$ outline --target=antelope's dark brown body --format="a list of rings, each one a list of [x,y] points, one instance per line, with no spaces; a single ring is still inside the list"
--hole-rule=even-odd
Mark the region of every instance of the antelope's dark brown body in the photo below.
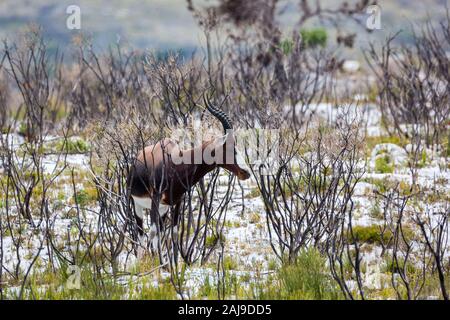
[[[171,158],[171,153],[177,146],[175,142],[169,139],[164,139],[156,144],[146,147],[138,156],[136,162],[132,168],[130,174],[128,181],[131,195],[140,198],[152,198],[156,197],[160,199],[162,204],[169,205],[173,205],[179,202],[186,191],[200,180],[205,175],[216,167],[216,165],[208,165],[204,163],[198,164],[193,164],[195,148],[179,152],[190,153],[191,164],[174,164]],[[201,146],[202,150],[210,143],[208,142]]]

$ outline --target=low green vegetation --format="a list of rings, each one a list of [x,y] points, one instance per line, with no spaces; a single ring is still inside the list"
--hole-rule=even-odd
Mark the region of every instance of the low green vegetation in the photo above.
[[[300,33],[302,43],[305,48],[325,47],[327,43],[328,35],[326,29],[322,28],[314,28],[310,29],[304,29],[300,30],[299,35]],[[292,51],[294,47],[294,42],[290,37],[281,41],[280,46],[281,51],[286,55],[289,55]]]
[[[343,297],[340,290],[331,276],[329,269],[326,264],[326,258],[320,254],[318,250],[313,248],[301,250],[295,263],[280,265],[274,260],[270,261],[272,271],[267,274],[262,274],[257,266],[252,273],[237,274],[227,265],[223,281],[225,285],[225,298],[230,299],[273,299],[277,300],[282,299],[315,299],[319,300],[342,299]],[[196,298],[202,299],[206,298],[211,299],[217,299],[217,279],[215,275],[207,275],[200,286]]]
[[[405,269],[408,274],[413,274],[417,272],[417,268],[411,263],[407,263],[406,266],[404,260],[400,259],[396,262],[391,258],[393,257],[389,257],[385,259],[381,272],[386,273],[398,273],[400,269],[401,270]]]
[[[254,224],[259,224],[257,223],[261,222],[261,215],[257,212],[253,212],[251,213],[250,214],[249,223]]]
[[[20,291],[4,289],[5,296],[9,299],[46,300],[106,300],[131,299],[154,300],[163,300],[176,299],[177,295],[174,288],[169,279],[159,279],[156,286],[151,277],[135,278],[131,276],[124,279],[110,275],[101,275],[96,272],[94,264],[87,263],[81,266],[80,280],[79,285],[71,280],[72,279],[67,267],[59,269],[55,273],[50,267],[43,272],[32,274],[29,278],[21,297]]]
[[[354,240],[361,243],[374,244],[379,245],[384,244],[388,244],[392,240],[393,234],[391,230],[387,229],[383,230],[381,226],[375,224],[368,226],[353,226],[352,230],[353,232],[353,237],[349,232],[347,235],[348,241],[352,242],[354,238]],[[409,241],[414,238],[414,233],[412,229],[406,226],[403,226],[402,230],[406,240]]]
[[[374,185],[374,191],[379,193],[384,194],[393,189],[398,190],[402,196],[410,195],[412,191],[412,186],[408,182],[404,181],[398,181],[394,180],[389,177],[377,178],[369,177],[371,178],[363,178],[359,181],[368,183]]]
[[[390,179],[387,177],[381,178],[375,178],[369,177],[371,178],[363,178],[359,181],[364,182],[365,182],[373,185],[375,190],[373,190],[383,194],[395,186],[394,182]]]
[[[288,39],[284,39],[281,43],[280,45],[281,49],[285,55],[289,55],[292,51],[294,45],[292,40]]]
[[[363,243],[376,244],[387,243],[392,236],[392,233],[387,231],[382,234],[381,226],[376,225],[372,225],[368,226],[353,226],[353,236],[356,241]],[[352,241],[352,237],[351,234],[348,234],[349,241]]]
[[[225,256],[223,261],[223,265],[226,271],[227,270],[237,270],[238,268],[238,262],[231,257],[229,256]]]
[[[76,195],[73,198],[74,202],[78,204],[81,207],[85,207],[91,203],[97,200],[98,196],[97,189],[94,187],[88,187],[77,191]]]
[[[450,157],[450,133],[447,138],[446,145],[446,156],[449,157]]]
[[[327,40],[328,36],[327,35],[327,31],[323,28],[315,28],[313,29],[302,29],[300,32],[302,39],[303,44],[308,48],[321,47],[325,47]]]
[[[385,154],[385,155],[380,156],[375,159],[375,172],[377,173],[381,173],[386,174],[395,172],[394,171],[394,165],[393,165],[389,155]]]
[[[87,142],[80,138],[72,138],[70,139],[53,141],[45,145],[45,151],[48,153],[55,153],[66,152],[69,154],[76,154],[87,153],[89,150],[89,146]]]
[[[279,264],[277,260],[273,259],[270,259],[268,262],[268,270],[273,271],[277,269]]]
[[[205,244],[207,248],[212,248],[216,246],[219,241],[225,242],[225,235],[222,233],[220,233],[220,235],[216,233],[213,233],[213,234],[206,237],[206,242]]]
[[[373,204],[373,205],[369,211],[369,214],[371,218],[380,220],[383,219],[383,213],[380,207],[380,204],[378,200]]]
[[[19,126],[18,131],[19,134],[23,136],[26,136],[28,131],[28,125],[27,127],[26,123],[22,122]]]
[[[250,199],[256,198],[261,196],[261,193],[258,187],[254,187],[254,189],[253,187],[249,193],[245,195],[245,198]]]
[[[424,168],[427,164],[428,163],[426,150],[422,150],[420,158],[417,164],[417,167],[420,168]]]
[[[332,278],[329,269],[326,264],[326,258],[320,254],[318,250],[314,248],[301,250],[295,263],[281,266],[273,276],[269,277],[263,282],[254,285],[253,290],[255,294],[254,298],[259,299],[314,299],[318,300],[343,299],[341,292]]]

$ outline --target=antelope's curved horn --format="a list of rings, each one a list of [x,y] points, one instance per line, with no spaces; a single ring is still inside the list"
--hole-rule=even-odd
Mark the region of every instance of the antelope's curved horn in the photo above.
[[[211,104],[209,99],[204,92],[203,97],[203,99],[206,107],[210,113],[218,119],[221,123],[224,129],[225,133],[229,129],[233,129],[232,126],[231,121],[227,115],[222,111],[216,108]]]

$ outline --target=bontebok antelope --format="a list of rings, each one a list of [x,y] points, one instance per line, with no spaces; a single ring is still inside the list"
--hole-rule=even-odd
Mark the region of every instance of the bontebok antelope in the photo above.
[[[153,145],[145,147],[137,156],[136,161],[132,167],[128,179],[128,187],[135,206],[135,214],[140,240],[143,236],[143,216],[145,209],[150,209],[150,218],[151,222],[150,233],[151,244],[154,249],[159,248],[159,233],[161,229],[160,218],[167,214],[171,205],[173,209],[173,229],[174,237],[177,237],[177,223],[182,200],[186,192],[208,173],[218,167],[224,168],[242,180],[250,178],[250,171],[238,153],[235,146],[235,139],[231,122],[225,113],[212,106],[208,98],[204,95],[204,100],[207,110],[220,121],[226,134],[205,142],[196,148],[181,150],[176,142],[168,138],[162,140]],[[201,155],[200,162],[196,155]]]

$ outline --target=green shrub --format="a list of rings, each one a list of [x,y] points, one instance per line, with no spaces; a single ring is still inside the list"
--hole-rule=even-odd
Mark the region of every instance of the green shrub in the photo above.
[[[295,263],[283,265],[277,272],[274,279],[269,277],[264,283],[257,286],[257,299],[297,299],[332,300],[343,298],[341,292],[332,278],[329,269],[326,264],[326,258],[322,256],[318,250],[314,248],[301,250]]]
[[[319,190],[322,192],[326,190],[329,186],[330,182],[326,176],[330,174],[329,169],[323,168],[320,173],[316,173],[318,175],[308,176],[303,175],[299,177],[293,177],[288,180],[284,180],[281,186],[283,194],[287,197],[291,197],[293,192],[304,192],[309,189],[310,190]],[[277,186],[273,186],[273,188],[279,188],[278,184]]]
[[[376,225],[371,225],[369,226],[353,226],[352,230],[355,240],[362,243],[379,244],[387,242],[392,234],[386,230],[382,238],[380,226]],[[351,235],[352,234],[348,233],[348,241],[352,241]]]
[[[449,157],[450,157],[450,138],[447,138],[446,151],[446,156]]]
[[[0,127],[0,133],[3,134],[8,134],[10,130],[10,128],[6,126],[2,127]]]
[[[369,177],[371,178],[365,178],[361,179],[362,182],[366,182],[373,185],[377,191],[384,194],[385,193],[396,186],[395,182],[390,179],[387,177],[381,178],[383,179]]]
[[[274,259],[270,259],[268,262],[268,270],[274,271],[275,270],[278,268],[278,261]]]
[[[417,164],[417,167],[420,168],[424,168],[426,166],[427,162],[427,154],[425,148],[423,151],[422,149],[421,157]]]
[[[327,39],[327,33],[325,29],[323,28],[316,28],[314,29],[304,29],[300,31],[300,32],[302,39],[303,44],[308,48],[312,48],[320,46],[323,47],[326,45]]]
[[[389,155],[383,155],[385,156],[381,156],[375,159],[375,171],[378,173],[392,173],[394,172],[394,168],[393,164],[389,163],[391,162]]]
[[[174,287],[170,281],[170,279],[166,279],[162,281],[156,286],[152,283],[151,279],[144,279],[142,288],[136,288],[134,291],[132,287],[129,288],[130,299],[151,300],[173,300],[177,299],[177,295],[176,291]]]
[[[253,213],[250,213],[249,223],[252,224],[256,224],[260,222],[261,221],[261,217],[259,213],[255,212],[251,212]]]
[[[66,265],[54,272],[50,267],[42,272],[37,272],[30,275],[23,297],[23,299],[44,300],[63,300],[72,299],[103,300],[126,299],[163,300],[176,299],[177,295],[175,290],[169,279],[163,279],[155,285],[151,278],[144,277],[139,279],[139,283],[134,283],[133,278],[129,278],[128,282],[124,283],[109,275],[99,273],[94,263],[90,262],[84,262],[80,267],[81,270],[80,289],[71,289],[66,285],[69,278]],[[5,290],[5,296],[9,299],[19,299],[18,291],[10,291]]]
[[[206,240],[205,244],[207,248],[213,248],[219,241],[225,242],[225,236],[222,232],[220,235],[218,235],[215,233],[211,235],[206,237]]]
[[[28,132],[28,127],[26,123],[22,122],[19,126],[18,131],[19,134],[23,136],[26,136]]]
[[[300,33],[303,45],[307,48],[314,48],[319,46],[323,47],[326,45],[328,36],[327,35],[326,29],[322,28],[316,28],[312,29],[306,29],[300,30]],[[294,42],[290,37],[281,41],[280,46],[281,51],[286,55],[290,55],[294,47]]]
[[[289,55],[292,51],[293,47],[293,41],[289,39],[286,39],[282,41],[280,45],[281,49],[285,55]]]
[[[89,147],[88,143],[80,138],[72,138],[70,139],[65,139],[46,143],[45,148],[44,148],[46,152],[51,153],[67,152],[69,154],[75,154],[86,153],[89,151]]]
[[[369,212],[369,216],[374,219],[383,219],[383,213],[380,207],[379,201],[377,200],[372,207]]]
[[[381,227],[377,225],[371,225],[369,226],[353,226],[352,231],[353,229],[353,235],[356,241],[363,243],[376,244],[387,243],[391,239],[393,235],[390,230],[385,230],[382,237],[381,231]],[[411,228],[407,226],[403,226],[402,228],[406,241],[411,241],[414,237],[414,232]],[[348,233],[348,240],[352,241],[351,233]]]
[[[97,189],[93,188],[88,188],[77,191],[76,196],[74,196],[74,200],[80,207],[84,207],[86,206],[97,199]]]
[[[85,153],[89,151],[89,147],[87,143],[84,140],[80,139],[68,139],[65,141],[59,141],[56,145],[55,147],[56,151],[64,151],[69,153],[70,154]]]
[[[405,269],[407,273],[409,274],[413,274],[417,272],[417,268],[411,263],[407,263],[405,268],[405,261],[401,259],[398,259],[398,263],[393,260],[392,257],[389,257],[385,259],[385,265],[384,265],[382,270],[381,271],[385,273],[389,272],[390,273],[397,273],[401,270]]]
[[[238,269],[238,265],[237,261],[236,261],[230,257],[229,256],[225,256],[223,261],[223,265],[225,270],[236,270]]]
[[[199,288],[197,295],[201,298],[216,299],[217,297],[217,290],[214,285],[215,284],[211,283],[210,277],[208,274]]]

